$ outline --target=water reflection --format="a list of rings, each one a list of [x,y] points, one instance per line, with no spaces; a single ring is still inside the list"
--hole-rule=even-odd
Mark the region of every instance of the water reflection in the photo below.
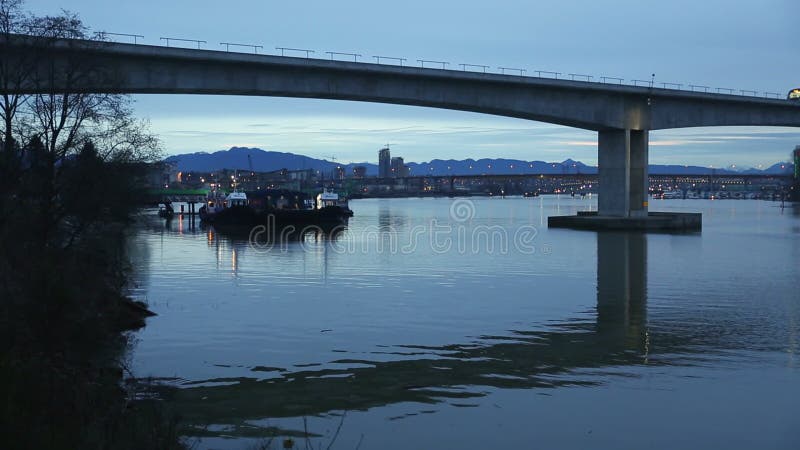
[[[219,238],[231,243],[244,244],[252,242],[261,243],[279,241],[295,242],[300,241],[311,241],[316,242],[336,240],[340,238],[347,229],[347,224],[329,224],[317,226],[296,227],[286,227],[273,231],[264,229],[268,232],[259,232],[253,229],[231,229],[217,230],[212,226],[192,217],[185,218],[181,217],[164,219],[155,216],[145,211],[139,221],[140,226],[151,233],[163,235],[192,236],[201,234],[205,235],[210,246]]]
[[[201,237],[215,256],[215,266],[217,270],[229,270],[232,278],[238,278],[244,256],[249,252],[256,253],[285,252],[300,245],[299,251],[320,252],[323,257],[321,266],[323,279],[327,279],[329,244],[345,237],[348,225],[311,226],[300,228],[289,227],[271,232],[267,230],[228,229],[218,230],[211,225],[189,217],[185,219],[181,217],[166,219],[158,217],[150,211],[145,211],[139,219],[139,226],[151,234],[159,236],[161,241],[162,260],[164,256],[164,240],[173,237],[194,238]],[[139,260],[140,265],[147,266],[146,260]],[[138,277],[144,280],[149,273]]]
[[[384,198],[379,205],[378,212],[378,229],[383,232],[394,231],[404,228],[410,219],[405,215],[403,211],[392,210],[389,201]]]
[[[346,357],[327,362],[338,367],[315,370],[297,367],[271,367],[268,360],[261,366],[251,367],[252,377],[219,378],[178,382],[177,387],[164,387],[162,392],[181,413],[183,417],[206,436],[208,424],[227,424],[225,435],[253,435],[252,421],[267,418],[314,416],[337,410],[362,410],[405,402],[424,404],[446,403],[465,407],[486,394],[486,387],[513,389],[545,389],[574,385],[593,386],[604,381],[593,372],[607,368],[644,364],[679,364],[667,355],[692,353],[687,337],[664,335],[659,351],[665,355],[655,362],[649,359],[646,301],[647,285],[647,238],[644,234],[597,233],[597,287],[596,314],[571,319],[544,329],[512,330],[506,335],[482,335],[469,342],[438,346],[403,345],[373,347],[374,358]]]
[[[647,235],[642,233],[599,232],[597,236],[597,329],[599,333],[618,343],[624,343],[626,348],[647,354],[646,308],[647,288]]]
[[[210,229],[171,226],[143,232],[141,242],[151,250],[144,292],[159,315],[140,334],[133,368],[139,376],[173,377],[162,390],[193,428],[187,434],[235,437],[203,439],[202,448],[249,448],[248,437],[288,433],[265,427],[270,424],[299,431],[308,415],[310,432],[333,434],[340,410],[349,410],[340,447],[355,448],[358,433],[368,434],[368,447],[433,447],[484,448],[489,440],[503,440],[503,448],[530,446],[616,448],[621,435],[630,442],[647,442],[668,424],[676,448],[684,435],[707,446],[747,447],[747,435],[784,436],[784,445],[798,436],[791,425],[792,398],[797,397],[798,275],[798,210],[767,202],[697,201],[673,206],[703,210],[704,232],[697,235],[591,233],[538,228],[536,254],[438,252],[424,244],[407,254],[376,249],[386,239],[402,242],[416,227],[448,223],[452,200],[358,200],[349,228],[331,242],[322,234],[286,244],[286,251],[258,252],[244,239],[222,235]],[[467,233],[487,224],[514,231],[521,225],[543,223],[541,216],[554,213],[557,201],[574,209],[569,200],[546,199],[474,199],[475,219],[463,223]],[[612,405],[607,414],[596,415],[597,405]]]

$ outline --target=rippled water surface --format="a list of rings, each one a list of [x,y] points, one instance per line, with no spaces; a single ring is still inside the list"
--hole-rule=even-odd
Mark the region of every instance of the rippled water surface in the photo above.
[[[167,400],[178,409],[202,448],[251,448],[265,436],[312,433],[311,445],[347,449],[478,448],[661,448],[796,449],[800,444],[800,289],[800,209],[759,201],[653,200],[651,209],[703,212],[703,232],[689,235],[617,233],[547,229],[545,217],[597,207],[593,199],[542,197],[533,199],[512,198],[356,200],[350,203],[355,214],[345,230],[333,236],[309,233],[303,241],[250,245],[247,237],[225,236],[187,220],[143,219],[132,252],[137,265],[135,294],[146,299],[157,314],[139,334],[132,364],[137,377],[155,376],[172,388]]]

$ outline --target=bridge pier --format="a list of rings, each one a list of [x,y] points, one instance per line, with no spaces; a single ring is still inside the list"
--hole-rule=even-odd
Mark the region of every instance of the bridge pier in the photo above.
[[[648,202],[649,181],[648,176],[649,144],[649,130],[616,129],[600,130],[598,136],[598,212],[581,211],[575,216],[552,216],[548,218],[548,227],[607,230],[700,231],[702,224],[702,218],[700,213],[649,213]]]
[[[604,130],[599,132],[598,141],[598,158],[599,184],[598,215],[618,217],[647,217],[648,213],[648,130],[624,130]]]

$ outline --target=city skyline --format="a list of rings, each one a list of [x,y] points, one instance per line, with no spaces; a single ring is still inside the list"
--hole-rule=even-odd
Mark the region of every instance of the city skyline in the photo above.
[[[112,5],[94,0],[45,0],[27,2],[35,14],[57,14],[62,7],[78,14],[92,30],[142,34],[146,45],[162,45],[161,36],[204,39],[203,48],[220,50],[219,41],[263,44],[265,53],[276,54],[276,45],[314,49],[316,57],[327,57],[325,51],[359,52],[367,62],[374,54],[449,61],[451,70],[463,62],[500,67],[523,67],[529,71],[544,70],[624,77],[627,82],[656,74],[655,81],[777,92],[782,95],[800,82],[792,77],[800,71],[800,63],[791,57],[795,32],[790,19],[800,11],[795,2],[775,1],[739,5],[733,10],[724,2],[658,4],[654,2],[618,2],[616,8],[627,8],[624,15],[617,15],[608,7],[580,2],[500,2],[489,8],[444,2],[432,6],[413,1],[390,6],[358,1],[336,6],[317,1],[304,6],[238,1],[196,9],[190,2],[157,3],[147,0],[132,5]],[[150,120],[168,155],[246,146],[324,157],[333,155],[341,162],[364,161],[386,142],[397,144],[408,160],[482,158],[507,158],[553,160],[578,159],[592,165],[597,162],[596,132],[587,131],[525,120],[416,107],[306,99],[191,96],[136,95],[136,115]],[[757,166],[786,160],[800,138],[797,128],[719,127],[651,132],[651,163]]]
[[[598,166],[579,159],[569,158],[549,160],[535,159],[523,159],[499,157],[461,158],[441,158],[435,157],[423,160],[407,160],[402,153],[384,146],[378,149],[377,154],[357,161],[342,161],[328,157],[317,157],[300,153],[285,152],[262,149],[257,147],[235,146],[229,148],[210,151],[191,152],[166,156],[165,161],[174,161],[198,158],[221,158],[221,161],[229,160],[238,161],[232,165],[224,165],[212,170],[232,170],[237,168],[236,164],[244,163],[244,160],[239,161],[244,154],[283,158],[301,158],[294,163],[276,162],[283,169],[302,170],[303,159],[348,167],[373,166],[379,176],[391,177],[401,164],[406,166],[406,170],[411,170],[409,165],[426,168],[443,163],[468,164],[474,162],[489,162],[493,172],[504,173],[509,169],[511,174],[515,169],[522,169],[532,163],[542,163],[550,165],[575,164],[596,170]],[[762,171],[781,165],[793,166],[792,157],[787,159],[754,166],[746,166],[735,164],[722,165],[706,164],[663,164],[650,162],[649,167],[677,167],[715,169],[723,169],[730,172],[745,172],[755,170]],[[386,151],[385,169],[382,169],[382,156]],[[495,163],[507,163],[511,166],[495,166]],[[185,169],[202,171],[198,169]]]

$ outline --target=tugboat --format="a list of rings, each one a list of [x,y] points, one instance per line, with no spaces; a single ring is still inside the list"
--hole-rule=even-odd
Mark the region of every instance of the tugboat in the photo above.
[[[218,190],[214,189],[207,194],[205,203],[198,211],[201,221],[212,222],[218,214],[231,208],[237,209],[242,208],[247,208],[248,204],[247,194],[235,190],[223,198]]]

